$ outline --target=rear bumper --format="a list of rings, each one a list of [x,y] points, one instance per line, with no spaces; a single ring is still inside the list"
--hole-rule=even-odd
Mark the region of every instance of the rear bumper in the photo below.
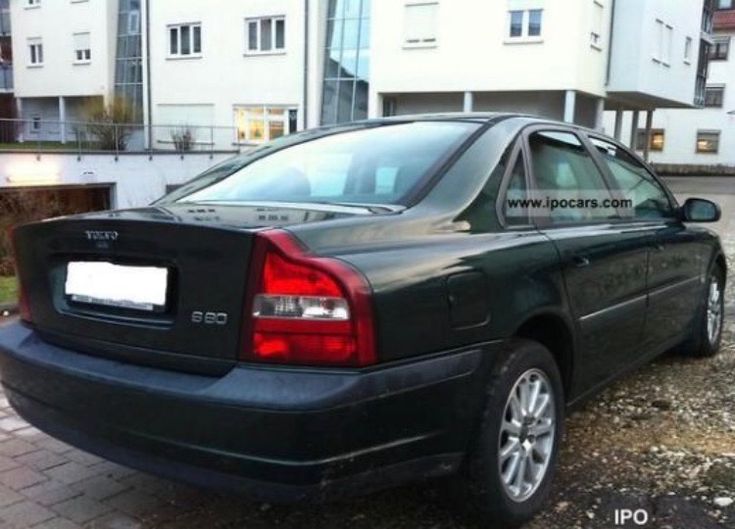
[[[257,498],[272,501],[317,500],[379,488],[406,480],[452,473],[459,466],[481,407],[485,376],[499,342],[412,362],[364,371],[314,370],[240,365],[221,377],[186,374],[139,366],[73,352],[43,342],[35,332],[18,323],[0,330],[0,376],[11,404],[28,421],[57,438],[111,460],[155,474],[208,487],[241,491]]]

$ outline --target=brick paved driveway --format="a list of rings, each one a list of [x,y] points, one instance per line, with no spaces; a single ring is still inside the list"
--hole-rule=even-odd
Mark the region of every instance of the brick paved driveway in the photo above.
[[[201,505],[209,497],[206,493],[144,475],[76,449],[49,437],[30,426],[15,414],[0,390],[0,529],[33,527],[39,529],[70,529],[82,527],[100,528],[133,529],[156,521],[156,525],[170,523],[176,527],[176,519]]]

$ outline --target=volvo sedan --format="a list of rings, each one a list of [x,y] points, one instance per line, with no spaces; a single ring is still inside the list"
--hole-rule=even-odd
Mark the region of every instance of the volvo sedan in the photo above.
[[[327,500],[429,477],[451,476],[472,512],[505,526],[522,523],[539,510],[548,496],[562,439],[565,411],[632,369],[673,348],[698,356],[716,355],[720,344],[726,264],[718,237],[693,223],[717,221],[720,209],[709,201],[693,198],[680,205],[650,168],[620,143],[591,130],[525,116],[502,114],[461,114],[382,119],[297,133],[220,164],[148,207],[73,216],[19,226],[12,233],[21,288],[21,321],[0,330],[0,371],[9,402],[27,421],[61,440],[130,467],[208,487],[229,489],[269,501]]]

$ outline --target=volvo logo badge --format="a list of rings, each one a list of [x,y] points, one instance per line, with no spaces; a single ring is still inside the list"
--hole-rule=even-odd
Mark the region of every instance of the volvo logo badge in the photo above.
[[[88,241],[116,241],[120,234],[116,231],[104,231],[88,230],[84,232]]]

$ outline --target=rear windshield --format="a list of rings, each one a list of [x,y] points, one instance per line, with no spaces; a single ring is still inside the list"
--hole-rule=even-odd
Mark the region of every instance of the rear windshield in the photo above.
[[[223,178],[213,178],[203,175],[200,187],[193,181],[194,192],[175,195],[175,200],[183,202],[291,202],[357,204],[400,204],[402,198],[418,186],[437,164],[453,153],[480,125],[463,122],[414,122],[350,131],[327,136],[288,147],[256,160]],[[225,168],[214,168],[224,173]]]

